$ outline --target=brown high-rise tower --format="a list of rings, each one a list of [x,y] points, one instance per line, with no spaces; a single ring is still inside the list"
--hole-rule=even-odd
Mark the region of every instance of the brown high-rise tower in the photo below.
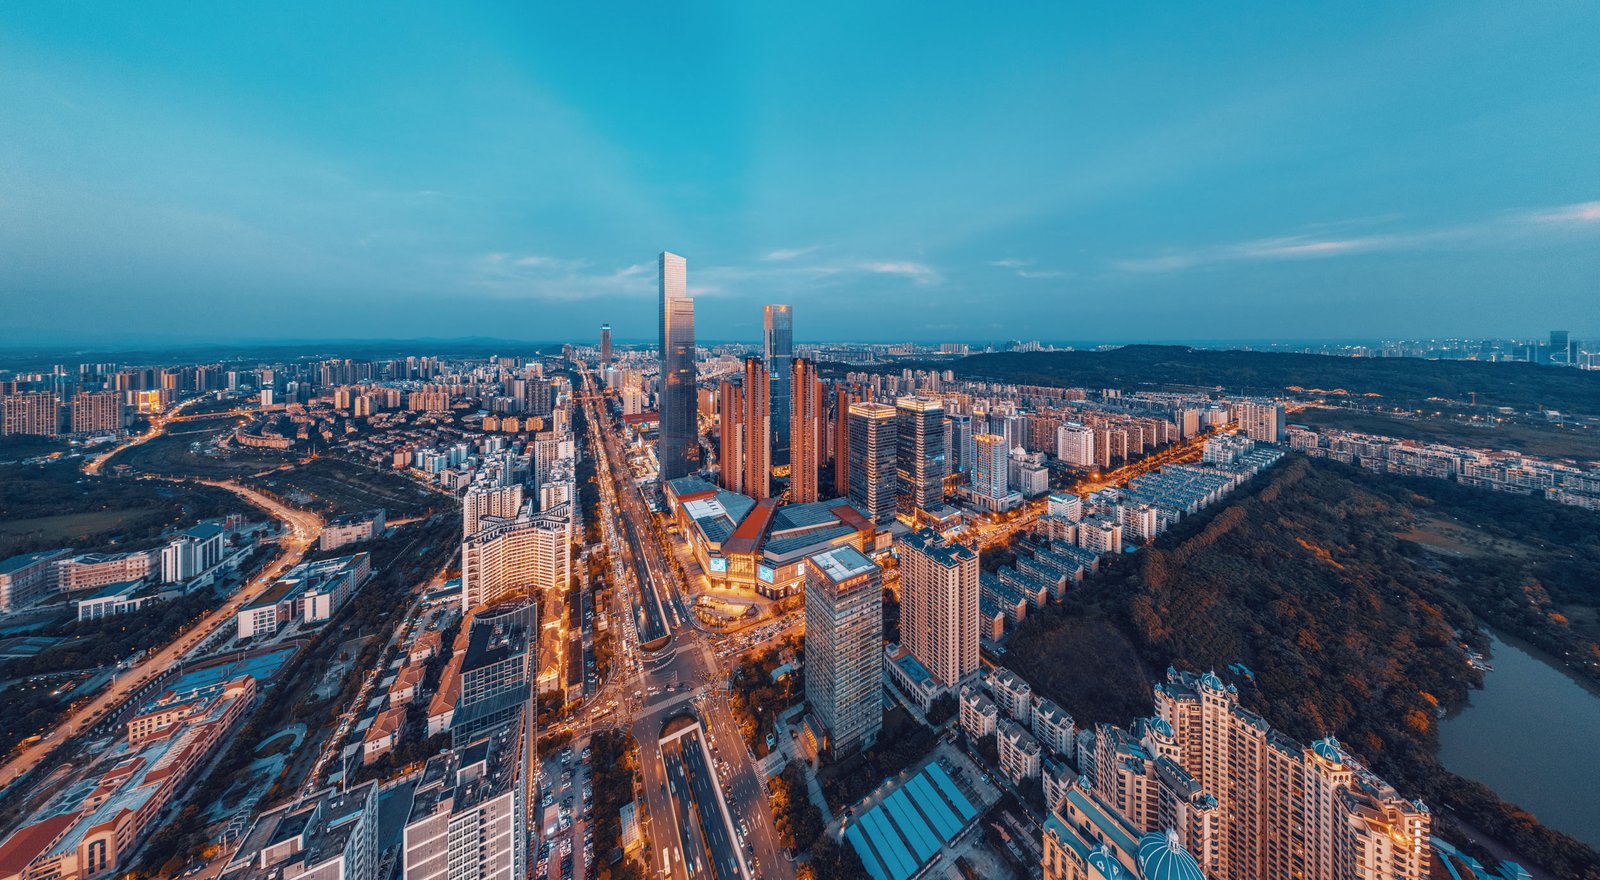
[[[792,497],[797,504],[819,500],[818,477],[825,407],[826,403],[814,361],[798,358],[791,362],[789,429]]]

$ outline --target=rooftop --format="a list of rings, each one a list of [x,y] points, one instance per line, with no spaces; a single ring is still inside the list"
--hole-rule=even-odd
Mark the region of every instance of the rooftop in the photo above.
[[[853,546],[846,545],[816,554],[809,557],[813,564],[836,583],[876,570],[878,566]]]

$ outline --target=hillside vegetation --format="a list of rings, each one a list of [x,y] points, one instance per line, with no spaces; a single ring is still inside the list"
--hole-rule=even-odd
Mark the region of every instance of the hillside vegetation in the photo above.
[[[1467,403],[1475,391],[1478,405],[1533,410],[1543,407],[1577,414],[1600,414],[1600,372],[1526,364],[1404,358],[1360,358],[1288,353],[1193,349],[1179,346],[1134,345],[1106,351],[1088,351],[980,354],[940,365],[965,378],[1040,385],[1135,388],[1142,386],[1218,387],[1242,393],[1281,394],[1291,388],[1343,392],[1385,405],[1437,408],[1441,402]]]
[[[1061,683],[1081,678],[1129,679],[1128,651],[1153,671],[1172,665],[1204,671],[1242,662],[1254,671],[1258,688],[1244,687],[1242,699],[1280,729],[1304,742],[1332,733],[1404,793],[1452,807],[1471,822],[1561,877],[1600,871],[1600,856],[1580,842],[1540,826],[1532,816],[1501,802],[1488,788],[1447,772],[1436,760],[1438,709],[1459,706],[1480,677],[1468,664],[1459,642],[1484,643],[1474,615],[1506,620],[1525,619],[1524,631],[1561,626],[1528,607],[1534,591],[1490,590],[1489,581],[1455,567],[1480,557],[1444,557],[1411,538],[1418,523],[1440,515],[1487,516],[1496,493],[1457,497],[1451,490],[1471,491],[1442,481],[1391,481],[1337,464],[1292,456],[1212,515],[1191,518],[1131,558],[1118,559],[1065,606],[1033,616],[1020,627],[1005,660],[1085,722],[1123,722],[1150,709],[1147,677],[1136,699],[1081,701],[1085,685]],[[1518,564],[1535,579],[1545,565],[1555,571],[1578,563],[1553,543],[1542,549],[1529,543]],[[1556,510],[1531,528],[1582,512]],[[1578,564],[1577,574],[1562,583],[1575,594],[1585,568]],[[1104,645],[1114,631],[1128,646],[1120,652]],[[1090,649],[1076,642],[1086,627],[1098,642]],[[1558,507],[1540,499],[1517,498],[1520,504]],[[1421,493],[1436,488],[1441,498]]]

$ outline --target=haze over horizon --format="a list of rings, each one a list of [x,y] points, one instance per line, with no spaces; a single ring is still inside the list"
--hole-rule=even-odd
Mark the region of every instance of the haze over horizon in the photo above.
[[[794,303],[797,339],[1193,341],[1539,335],[1554,327],[1600,336],[1600,63],[1593,49],[1600,7],[1561,3],[1339,6],[1257,3],[1223,17],[1213,8],[1024,9],[1001,16],[962,6],[638,9],[602,20],[575,8],[412,9],[287,3],[214,18],[177,3],[78,7],[29,1],[0,8],[0,301],[9,314],[0,345],[498,337],[533,341],[588,338],[607,320],[621,341],[654,336],[656,251],[684,254],[702,340],[759,339],[762,302]]]

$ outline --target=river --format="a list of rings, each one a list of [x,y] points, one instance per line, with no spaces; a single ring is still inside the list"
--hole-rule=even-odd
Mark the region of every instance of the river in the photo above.
[[[1533,812],[1542,823],[1600,849],[1600,763],[1593,759],[1594,744],[1600,733],[1600,695],[1576,682],[1563,671],[1517,645],[1494,636],[1490,661],[1495,669],[1485,674],[1484,689],[1471,692],[1469,706],[1440,723],[1440,760],[1449,771],[1488,785],[1506,801]]]

